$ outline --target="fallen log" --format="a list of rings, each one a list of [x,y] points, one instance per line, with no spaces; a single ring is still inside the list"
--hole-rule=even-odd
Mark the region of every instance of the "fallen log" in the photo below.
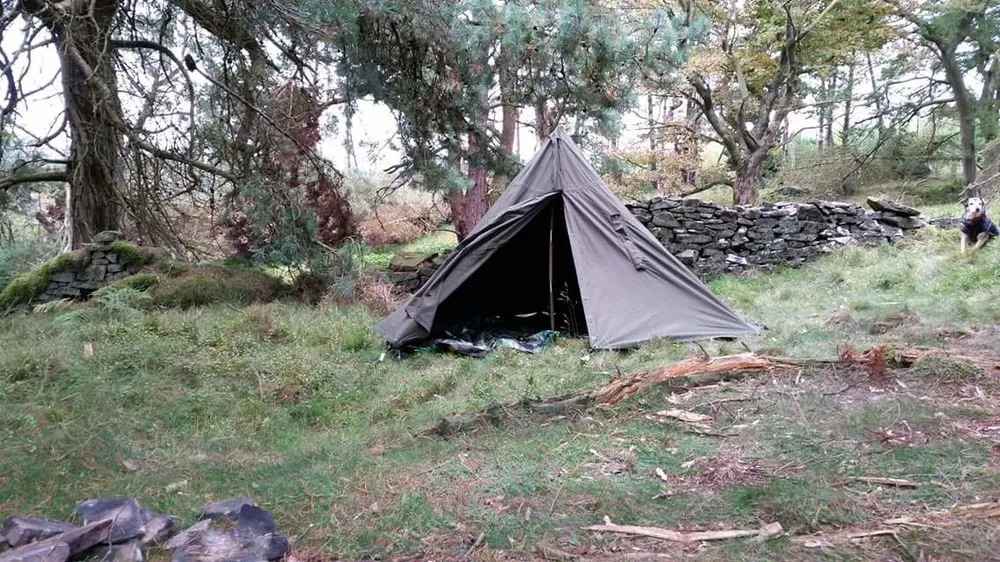
[[[498,426],[518,412],[551,416],[598,406],[615,406],[646,387],[662,384],[672,391],[686,390],[727,380],[739,379],[754,373],[836,365],[863,367],[873,376],[883,374],[885,368],[908,368],[925,359],[934,357],[967,358],[942,350],[929,350],[917,348],[896,349],[888,353],[884,346],[875,346],[861,353],[849,348],[842,350],[839,359],[822,360],[764,356],[748,353],[714,357],[698,356],[685,359],[655,370],[618,378],[594,390],[541,399],[528,399],[493,406],[484,410],[468,414],[455,414],[441,419],[433,428],[423,431],[420,435],[432,434],[446,437],[486,425]],[[1000,365],[996,358],[988,358],[987,363]]]
[[[444,436],[454,435],[482,425],[498,425],[513,412],[518,411],[550,415],[602,405],[614,406],[648,386],[667,383],[672,387],[685,388],[710,384],[729,378],[738,378],[752,372],[762,372],[780,368],[790,368],[795,365],[753,354],[739,354],[710,358],[701,356],[689,358],[655,370],[616,379],[597,389],[552,398],[533,400],[528,399],[502,405],[498,405],[470,414],[458,414],[442,418],[433,429],[423,432]]]

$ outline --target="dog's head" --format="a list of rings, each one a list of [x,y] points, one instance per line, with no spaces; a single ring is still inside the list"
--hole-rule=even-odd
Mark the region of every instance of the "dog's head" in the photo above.
[[[986,204],[984,200],[978,197],[970,197],[962,201],[962,205],[964,209],[963,218],[968,221],[974,221],[978,220],[986,214]]]

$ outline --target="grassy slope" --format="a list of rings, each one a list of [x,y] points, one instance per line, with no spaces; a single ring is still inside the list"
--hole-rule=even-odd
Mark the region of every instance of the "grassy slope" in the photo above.
[[[277,303],[240,309],[222,305],[201,310],[165,312],[77,325],[47,313],[0,321],[0,515],[15,513],[62,518],[85,497],[129,495],[191,523],[194,509],[211,499],[247,494],[271,511],[298,547],[318,547],[348,557],[425,551],[425,559],[457,560],[479,533],[485,534],[480,559],[529,559],[532,546],[541,538],[568,550],[589,544],[595,559],[621,560],[615,548],[678,552],[678,546],[587,534],[578,529],[609,515],[616,523],[688,528],[750,526],[777,520],[795,534],[849,527],[876,527],[882,519],[991,498],[1000,484],[993,446],[998,436],[985,429],[1000,416],[998,380],[958,363],[937,363],[898,374],[900,384],[872,390],[863,374],[837,371],[770,377],[699,390],[670,399],[713,416],[717,428],[738,434],[726,439],[691,434],[680,424],[651,420],[648,415],[672,405],[663,391],[650,391],[615,409],[559,420],[520,419],[445,441],[415,435],[443,415],[528,396],[546,396],[599,385],[615,372],[647,368],[690,353],[691,347],[655,343],[632,354],[595,353],[584,363],[585,344],[567,340],[535,357],[500,351],[480,360],[428,354],[379,364],[380,344],[370,329],[375,319],[361,309],[335,310]],[[927,232],[897,248],[841,251],[803,269],[711,283],[714,290],[747,317],[768,324],[770,332],[750,345],[799,356],[833,356],[839,343],[898,342],[990,349],[997,340],[992,327],[1000,317],[999,244],[973,257],[957,257],[952,233]],[[734,542],[700,551],[702,558],[736,560],[867,559],[900,551],[974,560],[998,546],[997,531],[970,524],[957,531],[914,530],[901,533],[899,543],[888,538],[807,551],[787,540]],[[844,480],[866,474],[915,479],[924,485],[915,490],[877,488]],[[670,496],[652,499],[664,490],[651,473],[657,466],[671,476]],[[886,328],[904,307],[917,316],[899,328]],[[166,493],[166,484],[187,480],[181,492]],[[885,333],[872,334],[867,324],[879,320]],[[139,464],[134,474],[122,470],[125,459]],[[93,343],[94,357],[83,356],[84,343]],[[735,346],[718,345],[712,352],[735,351]]]

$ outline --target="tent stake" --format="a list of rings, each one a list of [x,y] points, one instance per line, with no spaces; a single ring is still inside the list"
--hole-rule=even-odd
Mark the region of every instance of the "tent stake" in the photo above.
[[[553,280],[554,260],[553,239],[555,208],[555,204],[553,203],[550,207],[549,251],[548,260],[549,301],[550,330],[555,332],[554,299]]]

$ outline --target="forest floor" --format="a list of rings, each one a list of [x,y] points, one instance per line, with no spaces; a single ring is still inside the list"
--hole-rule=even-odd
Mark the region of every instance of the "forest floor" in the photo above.
[[[547,417],[500,411],[494,423],[446,439],[426,433],[445,415],[477,411],[501,403],[595,388],[619,373],[635,373],[700,353],[696,346],[653,343],[629,354],[588,351],[584,341],[562,340],[535,356],[502,349],[482,359],[425,353],[380,363],[381,343],[371,329],[377,319],[363,309],[282,304],[128,313],[110,309],[88,317],[48,312],[0,319],[0,513],[65,519],[79,500],[100,496],[134,496],[145,506],[193,523],[196,508],[211,500],[247,495],[273,514],[301,562],[371,559],[394,560],[986,560],[1000,550],[998,521],[952,511],[954,507],[1000,500],[1000,243],[973,255],[959,256],[954,233],[927,230],[895,246],[844,249],[798,269],[713,281],[711,289],[747,319],[769,327],[749,344],[759,354],[835,359],[844,346],[920,346],[953,352],[961,357],[929,359],[873,380],[865,370],[836,365],[758,375],[685,391],[651,387],[620,405]],[[752,529],[779,522],[783,531],[771,537],[683,543],[584,530],[609,518],[613,523],[679,530]],[[709,431],[658,413],[670,408],[702,414]],[[735,344],[706,345],[713,356],[741,351]],[[873,477],[905,480],[905,486],[857,479]]]

